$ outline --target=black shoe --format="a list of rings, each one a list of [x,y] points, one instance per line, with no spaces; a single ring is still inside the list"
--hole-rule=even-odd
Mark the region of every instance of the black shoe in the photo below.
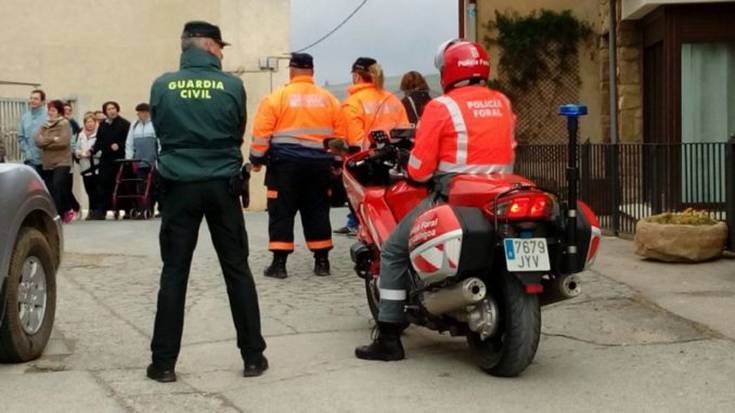
[[[345,226],[343,227],[342,227],[333,231],[333,233],[342,235],[346,235],[350,233],[351,231],[351,229],[349,227]]]
[[[331,274],[330,269],[330,264],[328,259],[328,255],[325,253],[317,253],[315,255],[314,274],[318,276],[328,276]]]
[[[151,379],[161,383],[165,383],[176,382],[177,380],[174,368],[166,369],[168,368],[162,368],[155,366],[152,362],[147,368],[147,378]]]
[[[377,335],[369,345],[357,347],[355,351],[356,358],[366,360],[395,361],[405,359],[405,353],[400,339],[401,329],[401,325],[392,323],[384,323],[380,322],[377,328]]]
[[[286,268],[286,263],[288,254],[278,253],[274,253],[273,260],[270,266],[264,270],[264,276],[269,277],[280,279],[284,279],[288,276]]]
[[[254,361],[245,361],[244,364],[243,377],[256,377],[262,375],[269,367],[267,358],[264,356],[260,356]]]
[[[106,218],[106,212],[104,211],[93,210],[88,213],[87,220],[105,220]]]

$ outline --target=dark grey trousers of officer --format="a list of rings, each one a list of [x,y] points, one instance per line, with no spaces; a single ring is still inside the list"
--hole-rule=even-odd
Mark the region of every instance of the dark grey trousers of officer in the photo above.
[[[379,286],[380,296],[378,321],[392,323],[402,323],[406,321],[404,307],[407,296],[407,277],[410,266],[409,245],[410,231],[417,216],[435,205],[436,194],[431,194],[404,217],[382,246],[381,254]]]
[[[248,241],[239,199],[228,179],[199,182],[174,182],[162,179],[162,200],[163,204],[160,237],[160,245],[163,264],[153,338],[151,345],[153,363],[166,368],[173,368],[179,353],[184,320],[185,297],[193,252],[195,248],[202,218],[206,219],[224,276],[233,319],[237,334],[237,345],[244,359],[259,356],[266,347],[261,331],[258,300],[255,284],[247,261],[248,253]]]

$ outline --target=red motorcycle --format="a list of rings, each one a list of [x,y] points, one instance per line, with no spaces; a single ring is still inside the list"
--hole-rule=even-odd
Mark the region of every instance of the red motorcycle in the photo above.
[[[539,307],[577,296],[580,292],[580,281],[576,275],[594,262],[601,235],[599,222],[588,206],[571,198],[577,209],[570,209],[555,196],[521,176],[509,174],[457,175],[452,178],[446,196],[437,200],[435,206],[417,217],[412,227],[409,246],[412,265],[405,314],[411,323],[456,336],[465,336],[478,365],[489,374],[507,377],[518,376],[533,361],[539,341],[541,320]],[[373,136],[377,147],[351,155],[345,161],[343,178],[350,203],[359,220],[358,241],[350,248],[357,275],[364,280],[369,308],[377,321],[378,285],[381,245],[402,218],[429,194],[428,186],[410,182],[401,166],[403,158],[412,145],[412,130],[393,130],[390,137]]]

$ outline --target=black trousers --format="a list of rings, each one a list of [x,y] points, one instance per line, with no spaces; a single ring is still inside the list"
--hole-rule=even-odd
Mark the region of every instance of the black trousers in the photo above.
[[[77,212],[81,211],[81,207],[73,192],[73,180],[74,182],[73,174],[70,173],[69,179],[67,181],[67,195],[69,203],[71,209]]]
[[[98,175],[93,173],[88,175],[83,175],[83,181],[85,190],[88,196],[89,204],[89,211],[96,211],[100,209],[99,204],[100,203],[98,191]]]
[[[291,162],[278,163],[269,165],[266,178],[267,194],[267,203],[269,219],[269,251],[293,252],[294,248],[294,220],[296,213],[300,213],[307,246],[311,251],[327,251],[332,248],[331,229],[329,214],[329,194],[331,171],[329,161]]]
[[[48,170],[43,170],[42,177],[54,201],[57,211],[60,216],[71,208],[69,199],[68,182],[71,178],[69,166],[63,166]]]
[[[115,186],[116,178],[119,168],[119,164],[111,161],[101,162],[99,169],[99,174],[97,179],[98,185],[99,204],[98,205],[100,211],[104,211],[111,210],[112,206],[112,197]]]
[[[232,315],[237,335],[237,345],[244,358],[259,355],[267,347],[261,333],[259,306],[255,284],[248,263],[248,241],[242,211],[237,197],[231,190],[227,179],[190,183],[163,181],[163,196],[166,206],[162,211],[162,221],[160,233],[160,249],[163,263],[153,337],[151,345],[152,361],[159,366],[173,367],[179,354],[184,321],[185,300],[192,256],[197,243],[200,224],[204,216],[207,222],[224,277]]]

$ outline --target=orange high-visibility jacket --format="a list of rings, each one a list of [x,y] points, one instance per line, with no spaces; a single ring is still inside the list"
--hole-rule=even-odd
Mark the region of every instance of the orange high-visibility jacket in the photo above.
[[[459,87],[429,102],[425,108],[417,129],[415,143],[409,160],[408,171],[411,178],[417,181],[426,181],[436,174],[448,173],[471,174],[512,173],[516,143],[514,138],[515,118],[508,98],[501,93],[482,86]]]
[[[384,90],[378,90],[373,83],[361,83],[348,87],[349,96],[342,105],[342,113],[346,122],[346,136],[348,145],[368,147],[370,142],[366,138],[371,131],[382,130],[388,134],[392,128],[404,128],[409,127],[409,121],[403,104],[394,94]]]
[[[339,101],[328,91],[314,84],[312,76],[294,76],[290,82],[262,99],[259,105],[255,119],[252,133],[253,139],[250,150],[251,159],[256,159],[264,157],[272,145],[285,144],[293,144],[306,149],[305,153],[324,150],[323,141],[327,138],[333,137],[344,138],[345,134],[344,122],[341,115]]]

